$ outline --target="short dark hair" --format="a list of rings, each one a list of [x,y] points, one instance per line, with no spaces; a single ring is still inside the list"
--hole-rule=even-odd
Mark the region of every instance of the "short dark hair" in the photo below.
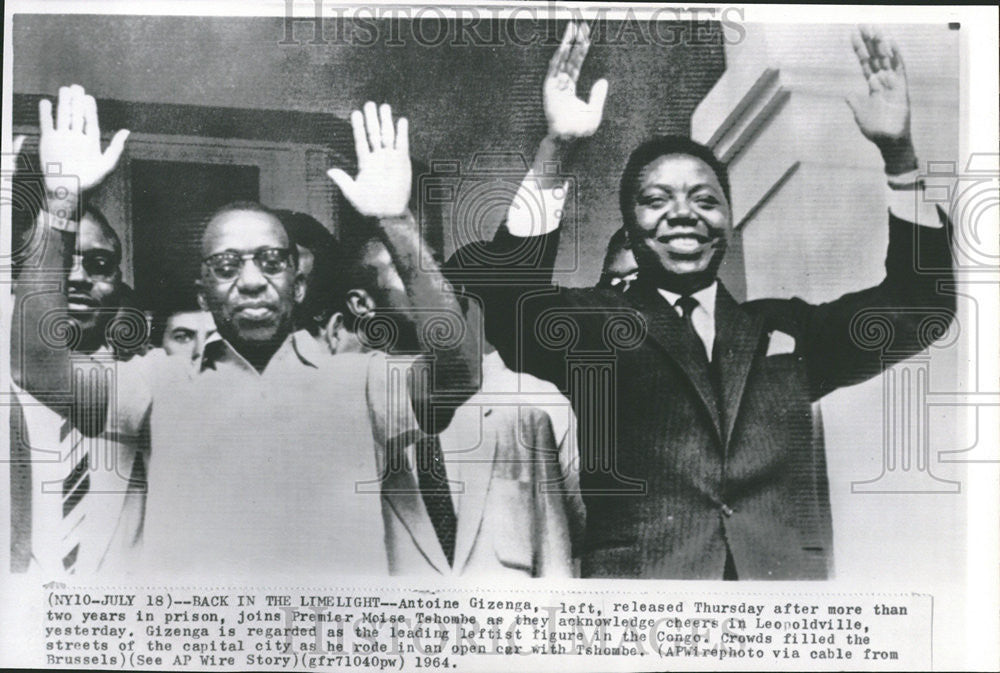
[[[619,192],[620,207],[626,227],[634,225],[633,201],[638,188],[640,174],[644,168],[660,157],[671,155],[685,155],[694,157],[706,163],[714,173],[720,184],[727,202],[731,205],[730,186],[727,167],[718,159],[710,148],[685,136],[669,135],[655,137],[639,145],[631,154],[622,173]]]
[[[111,226],[108,220],[101,210],[91,203],[86,203],[83,208],[81,218],[89,216],[99,227],[103,235],[111,241],[115,258],[115,266],[118,267],[122,260],[123,250],[121,241],[119,236],[115,229]]]
[[[254,212],[266,214],[274,218],[285,232],[288,240],[292,259],[296,270],[299,264],[298,253],[294,243],[294,238],[276,211],[256,201],[242,200],[237,200],[225,204],[213,211],[206,221],[206,225],[221,215],[230,212]]]
[[[157,347],[161,347],[167,320],[175,314],[201,311],[197,298],[197,291],[193,284],[185,284],[173,287],[169,293],[165,293],[157,308],[152,313],[151,336],[151,343]]]
[[[317,317],[324,319],[335,310],[336,296],[340,293],[338,275],[338,270],[342,263],[342,256],[338,242],[326,227],[311,215],[286,209],[279,209],[274,212],[288,233],[293,247],[300,246],[311,251],[314,258],[312,271],[308,279],[305,301],[296,306],[296,326],[307,330],[315,335],[319,328]]]
[[[615,231],[609,240],[602,266],[602,273],[607,271],[617,254],[623,250],[629,249],[630,243],[625,228],[621,227]]]
[[[312,251],[325,246],[333,246],[334,237],[328,229],[319,221],[307,213],[285,209],[274,209],[272,213],[279,218],[294,243]]]

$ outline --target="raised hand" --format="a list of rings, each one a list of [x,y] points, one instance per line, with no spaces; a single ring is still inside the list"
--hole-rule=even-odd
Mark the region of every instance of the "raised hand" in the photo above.
[[[412,175],[408,146],[408,123],[406,118],[400,117],[394,130],[391,109],[388,104],[383,104],[377,111],[375,103],[368,101],[363,107],[364,112],[352,111],[351,120],[358,162],[358,175],[353,179],[341,169],[330,169],[327,174],[359,213],[365,216],[383,218],[399,217],[406,213],[410,196]]]
[[[45,186],[51,200],[74,206],[81,193],[98,186],[115,167],[120,159],[129,131],[121,130],[114,135],[107,148],[102,153],[96,102],[81,86],[60,87],[55,122],[53,122],[51,101],[44,99],[39,102],[39,157],[45,176]]]
[[[590,46],[590,30],[587,24],[570,22],[567,26],[561,44],[551,60],[543,88],[543,100],[549,135],[561,140],[589,137],[595,133],[600,124],[608,88],[606,79],[600,79],[593,85],[588,103],[576,96],[576,84],[586,55]]]
[[[892,157],[894,164],[902,160],[907,164],[911,157],[902,155],[912,154],[912,142],[910,132],[910,105],[905,67],[898,46],[874,27],[860,27],[852,36],[852,44],[869,89],[867,94],[855,94],[847,98],[859,128],[864,136],[876,144],[886,157],[888,167]]]

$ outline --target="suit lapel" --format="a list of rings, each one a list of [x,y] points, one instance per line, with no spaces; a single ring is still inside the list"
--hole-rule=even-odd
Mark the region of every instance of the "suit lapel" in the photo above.
[[[760,340],[762,329],[762,316],[750,316],[742,309],[720,283],[718,287],[715,310],[715,324],[716,342],[713,355],[718,361],[716,365],[720,373],[723,414],[724,440],[727,447],[732,432],[750,368]]]
[[[651,286],[639,282],[628,291],[627,296],[640,308],[647,323],[648,334],[679,366],[693,385],[701,402],[709,416],[719,438],[723,437],[722,424],[715,393],[706,367],[704,353],[697,352],[693,343],[681,318],[665,299]]]
[[[418,548],[432,566],[439,572],[446,575],[451,573],[451,569],[445,556],[422,498],[413,467],[407,457],[404,444],[400,443],[387,447],[387,451],[395,451],[397,459],[386,472],[383,480],[382,493],[394,512],[404,525]]]
[[[497,438],[493,425],[488,418],[491,408],[468,404],[461,407],[452,422],[442,435],[444,439],[443,450],[447,453],[451,443],[446,440],[450,436],[459,438],[460,446],[465,446],[471,437],[481,438],[478,446],[474,450],[455,455],[449,464],[449,480],[461,482],[463,489],[459,501],[454,567],[456,574],[462,574],[469,558],[482,523],[497,447]]]

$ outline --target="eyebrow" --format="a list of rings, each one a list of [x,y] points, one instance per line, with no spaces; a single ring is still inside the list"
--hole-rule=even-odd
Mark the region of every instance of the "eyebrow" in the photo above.
[[[666,185],[659,183],[655,183],[644,186],[640,186],[638,193],[640,194],[649,189],[658,189],[671,192],[676,191],[672,186]],[[721,190],[710,183],[699,183],[694,185],[686,190],[689,193],[702,189],[707,189],[716,192],[721,192]]]

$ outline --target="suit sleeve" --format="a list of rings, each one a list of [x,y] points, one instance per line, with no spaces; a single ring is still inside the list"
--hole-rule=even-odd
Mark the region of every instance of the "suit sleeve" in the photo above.
[[[955,317],[954,272],[950,247],[951,223],[939,212],[943,226],[939,228],[920,226],[898,218],[889,212],[889,240],[884,279],[878,286],[843,296],[829,303],[811,306],[800,300],[792,300],[791,306],[800,330],[800,353],[806,361],[811,396],[815,400],[838,388],[856,384],[875,376],[890,366],[922,351],[943,334]]]
[[[564,362],[557,352],[545,347],[536,327],[539,319],[545,312],[559,307],[565,300],[563,291],[553,285],[552,278],[559,242],[559,229],[543,235],[528,237],[512,236],[503,224],[492,241],[482,244],[475,259],[460,260],[462,272],[467,275],[467,293],[478,296],[483,303],[486,339],[498,350],[506,365],[513,370],[528,373],[551,382],[564,390]]]

